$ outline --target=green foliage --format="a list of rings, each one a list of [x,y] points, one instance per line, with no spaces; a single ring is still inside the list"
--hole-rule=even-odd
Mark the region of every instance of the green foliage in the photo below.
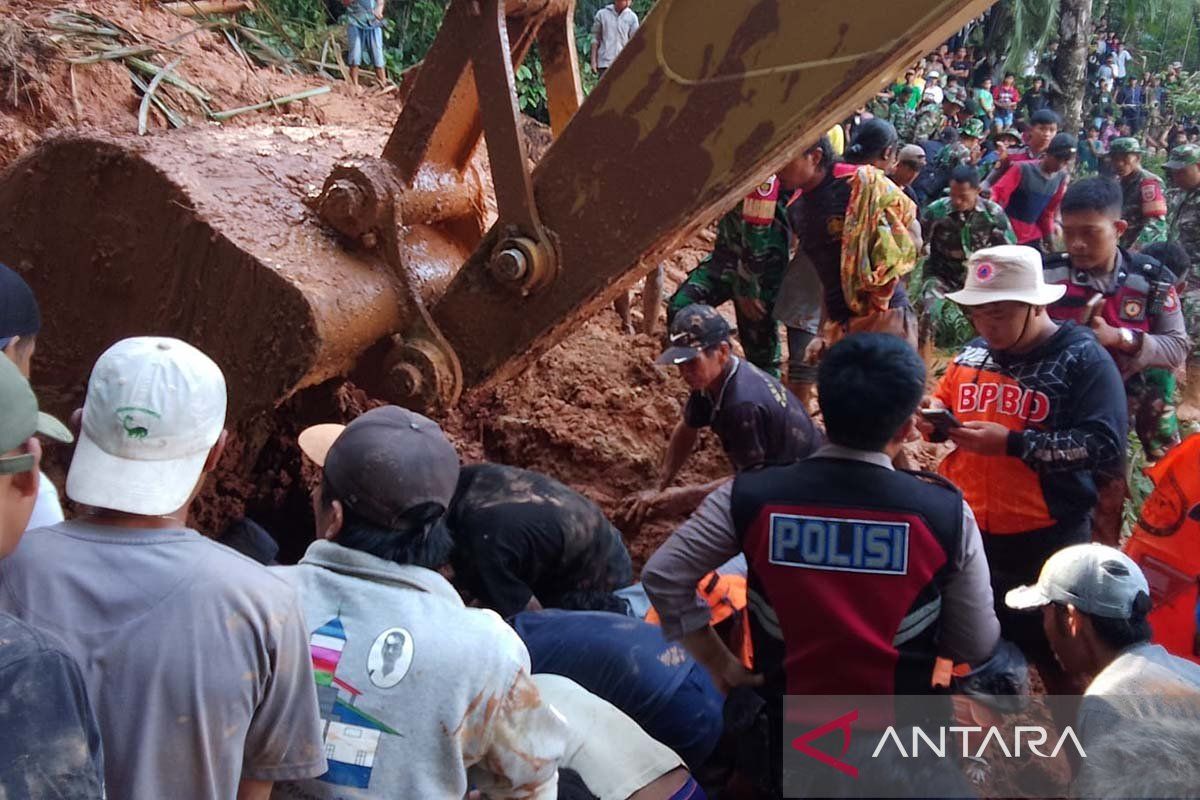
[[[342,17],[344,7],[343,0],[259,0],[256,12],[241,15],[242,21],[250,27],[260,31],[269,45],[288,59],[308,59],[319,62],[323,52],[331,73],[336,60],[329,50],[337,47],[345,58],[346,42]],[[384,15],[384,38],[386,67],[393,79],[421,60],[432,44],[440,28],[449,0],[386,0]],[[542,67],[535,45],[516,72],[516,88],[521,111],[548,123],[547,99]],[[598,79],[590,68],[591,31],[595,13],[610,0],[580,0],[576,7],[574,31],[579,55],[581,80],[585,94],[593,89]],[[651,10],[654,0],[634,0],[632,7],[641,20]]]
[[[544,81],[542,64],[537,52],[531,51],[515,72],[517,94],[521,111],[545,123],[549,123],[547,104],[547,92]]]
[[[1129,431],[1127,451],[1129,457],[1127,477],[1128,483],[1128,495],[1123,508],[1121,536],[1123,540],[1131,534],[1144,503],[1154,488],[1153,483],[1144,471],[1148,464],[1144,451],[1136,433]]]
[[[1194,116],[1200,113],[1200,73],[1185,74],[1179,85],[1171,90],[1170,99],[1176,115]]]

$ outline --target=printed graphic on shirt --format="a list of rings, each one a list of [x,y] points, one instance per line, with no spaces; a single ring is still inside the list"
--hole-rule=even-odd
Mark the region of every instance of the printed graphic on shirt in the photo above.
[[[773,513],[770,517],[770,564],[820,570],[903,575],[907,573],[909,545],[909,524],[900,522],[842,519]]]
[[[407,674],[413,658],[413,643],[411,635],[405,629],[396,627],[386,630],[378,636],[368,655],[367,670],[373,684],[380,688],[387,689],[395,686]]]
[[[324,748],[329,770],[318,779],[326,783],[363,789],[369,788],[376,755],[382,735],[399,735],[398,731],[355,707],[355,702],[362,692],[336,675],[348,639],[339,615],[314,631],[310,637],[310,649],[321,717],[324,723]],[[408,661],[402,665],[406,673],[412,656],[411,637],[401,629],[393,627],[379,636],[368,660],[379,650],[379,663],[383,668],[388,635],[397,632],[404,633],[404,644],[393,638],[393,647],[398,647],[392,667],[394,674],[407,647]]]

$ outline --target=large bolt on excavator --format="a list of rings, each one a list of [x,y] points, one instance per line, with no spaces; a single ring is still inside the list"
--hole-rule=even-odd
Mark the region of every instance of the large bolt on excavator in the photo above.
[[[670,251],[865,100],[906,65],[987,8],[991,0],[912,0],[900,10],[891,0],[660,0],[594,91],[583,103],[572,26],[574,0],[453,0],[386,143],[362,131],[271,126],[183,131],[143,138],[74,133],[48,139],[0,174],[0,260],[23,272],[45,307],[36,381],[48,406],[67,412],[81,400],[89,367],[104,348],[123,336],[154,333],[184,338],[212,356],[228,375],[231,426],[270,411],[298,390],[347,374],[376,397],[411,407],[436,410],[454,404],[463,390],[509,377],[557,342]],[[536,42],[543,65],[554,142],[532,170],[521,134],[514,73]]]

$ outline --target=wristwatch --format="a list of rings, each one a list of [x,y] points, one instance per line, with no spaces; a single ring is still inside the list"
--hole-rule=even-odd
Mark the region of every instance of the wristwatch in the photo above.
[[[1134,330],[1127,328],[1119,328],[1119,335],[1121,348],[1126,351],[1132,353],[1140,349],[1140,336]]]

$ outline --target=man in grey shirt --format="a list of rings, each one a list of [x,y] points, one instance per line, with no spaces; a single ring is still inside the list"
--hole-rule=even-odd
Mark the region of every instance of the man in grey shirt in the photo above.
[[[1200,665],[1168,653],[1163,647],[1151,644],[1147,614],[1151,608],[1150,587],[1140,567],[1120,550],[1091,542],[1063,548],[1047,560],[1035,585],[1018,587],[1007,592],[1005,603],[1015,610],[1041,610],[1043,626],[1056,657],[1068,673],[1093,677],[1084,693],[1074,729],[1085,751],[1115,732],[1145,726],[1146,731],[1158,729],[1157,723],[1188,723],[1178,729],[1189,743],[1183,750],[1193,756],[1200,745]],[[1175,769],[1174,747],[1164,747],[1159,753],[1159,762],[1139,763],[1142,773]],[[1105,766],[1089,758],[1080,762],[1081,774],[1092,768],[1102,770]]]
[[[170,798],[174,800],[257,800],[268,796],[274,781],[312,777],[326,770],[310,657],[302,615],[293,591],[270,571],[187,528],[188,511],[206,476],[217,464],[225,443],[226,388],[221,369],[200,351],[176,339],[146,337],[121,340],[99,357],[89,381],[78,442],[67,479],[67,496],[87,508],[82,517],[40,530],[0,566],[0,609],[57,634],[80,664],[101,730],[108,795],[114,798]]]
[[[592,30],[592,39],[590,62],[592,69],[598,76],[602,76],[636,32],[639,25],[638,17],[630,7],[631,0],[614,0],[614,2],[600,9],[596,14]]]

